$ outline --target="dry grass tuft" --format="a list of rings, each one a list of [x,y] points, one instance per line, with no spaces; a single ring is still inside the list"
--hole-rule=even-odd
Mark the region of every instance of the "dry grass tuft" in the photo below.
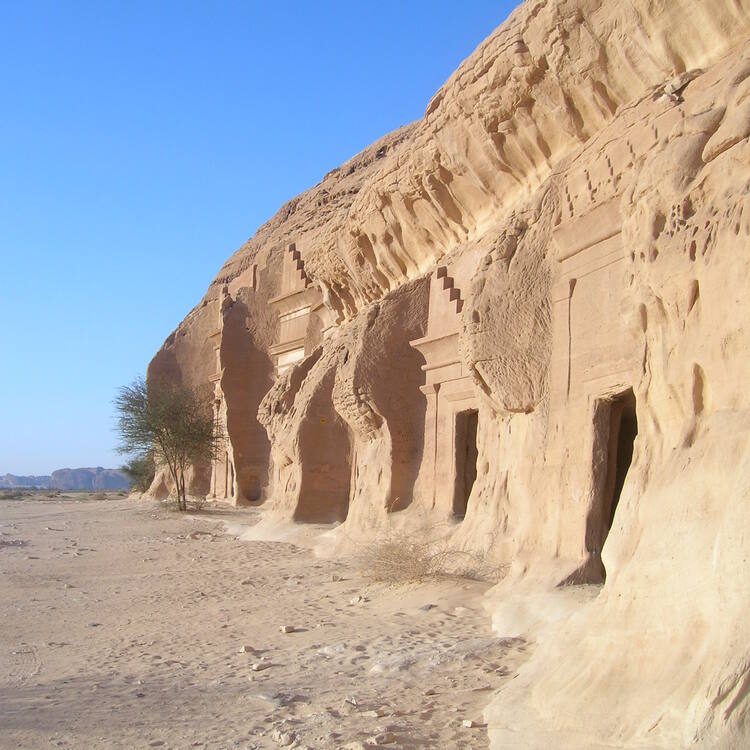
[[[188,499],[188,508],[192,511],[198,513],[202,511],[207,502],[207,496],[195,496]]]
[[[488,562],[482,555],[450,548],[448,540],[448,527],[437,525],[423,527],[416,531],[390,531],[386,536],[363,546],[358,556],[359,565],[364,576],[375,582],[397,585],[441,578],[465,578],[475,580],[496,581],[502,577],[503,568]]]

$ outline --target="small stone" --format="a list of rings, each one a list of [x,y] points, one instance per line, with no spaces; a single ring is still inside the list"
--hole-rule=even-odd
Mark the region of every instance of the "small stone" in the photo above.
[[[281,625],[279,629],[281,633],[291,633],[295,632],[295,627],[291,625]]]
[[[423,693],[424,696],[432,696],[437,694],[437,691],[433,688],[427,688]]]
[[[392,744],[396,742],[396,736],[391,732],[382,732],[370,737],[366,740],[366,744],[369,745],[380,746]]]
[[[331,579],[332,582],[341,582],[343,579],[340,575],[336,574],[332,574]]]
[[[423,605],[419,609],[426,612],[436,607],[436,605],[430,603]]]
[[[462,726],[465,728],[474,728],[478,726],[478,724],[472,720],[466,719],[462,721]]]
[[[248,645],[242,645],[239,650],[239,653],[254,653],[255,650],[252,646]]]
[[[283,732],[277,729],[272,732],[271,737],[278,744],[283,747],[289,746],[293,744],[296,740],[296,736],[291,732]]]
[[[241,585],[254,585],[254,584],[252,580],[253,579],[247,578],[241,581]]]
[[[261,662],[254,663],[251,665],[251,669],[256,672],[265,670],[272,666],[270,662],[261,661]]]
[[[372,709],[365,712],[364,711],[362,715],[367,718],[381,718],[389,714],[385,709],[381,708],[375,708],[377,709]]]
[[[357,697],[351,696],[347,697],[346,697],[344,702],[353,706],[358,706],[358,702],[356,698]]]

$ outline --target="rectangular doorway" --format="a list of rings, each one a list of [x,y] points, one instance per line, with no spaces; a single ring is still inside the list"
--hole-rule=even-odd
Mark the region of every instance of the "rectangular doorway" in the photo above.
[[[456,517],[462,518],[466,515],[469,497],[477,475],[477,466],[478,450],[477,445],[478,411],[474,409],[455,413],[455,466],[453,512]]]
[[[633,457],[634,443],[638,430],[636,414],[636,399],[631,388],[611,398],[598,400],[595,404],[594,413],[593,473],[595,490],[592,505],[589,510],[586,529],[586,548],[599,569],[598,579],[604,580],[606,573],[601,562],[601,551],[612,526],[625,482]]]

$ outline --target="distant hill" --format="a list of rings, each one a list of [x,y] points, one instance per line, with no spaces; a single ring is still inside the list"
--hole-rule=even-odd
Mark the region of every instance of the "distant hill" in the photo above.
[[[38,487],[43,488],[49,487],[51,477],[49,475],[35,476],[20,476],[8,473],[0,477],[0,488]]]
[[[52,472],[49,487],[62,490],[90,490],[127,489],[130,485],[130,481],[124,473],[116,469],[106,469],[102,467],[93,467],[95,468],[60,469]]]
[[[0,477],[0,488],[38,487],[65,490],[91,490],[96,491],[118,489],[127,489],[130,485],[130,481],[124,473],[116,469],[106,469],[102,467],[89,467],[72,469],[66,468],[53,471],[51,475],[35,476],[20,476],[9,474]]]

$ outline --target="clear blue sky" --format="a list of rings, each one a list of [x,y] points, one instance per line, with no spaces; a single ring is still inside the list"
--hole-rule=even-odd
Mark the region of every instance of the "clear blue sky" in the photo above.
[[[501,0],[364,0],[305,2],[27,2],[3,3],[0,54],[0,473],[43,474],[64,466],[119,465],[111,404],[116,388],[142,372],[161,343],[202,295],[223,261],[287,199],[320,180],[325,173],[386,132],[421,116],[430,97],[461,61],[506,17],[514,3]]]

